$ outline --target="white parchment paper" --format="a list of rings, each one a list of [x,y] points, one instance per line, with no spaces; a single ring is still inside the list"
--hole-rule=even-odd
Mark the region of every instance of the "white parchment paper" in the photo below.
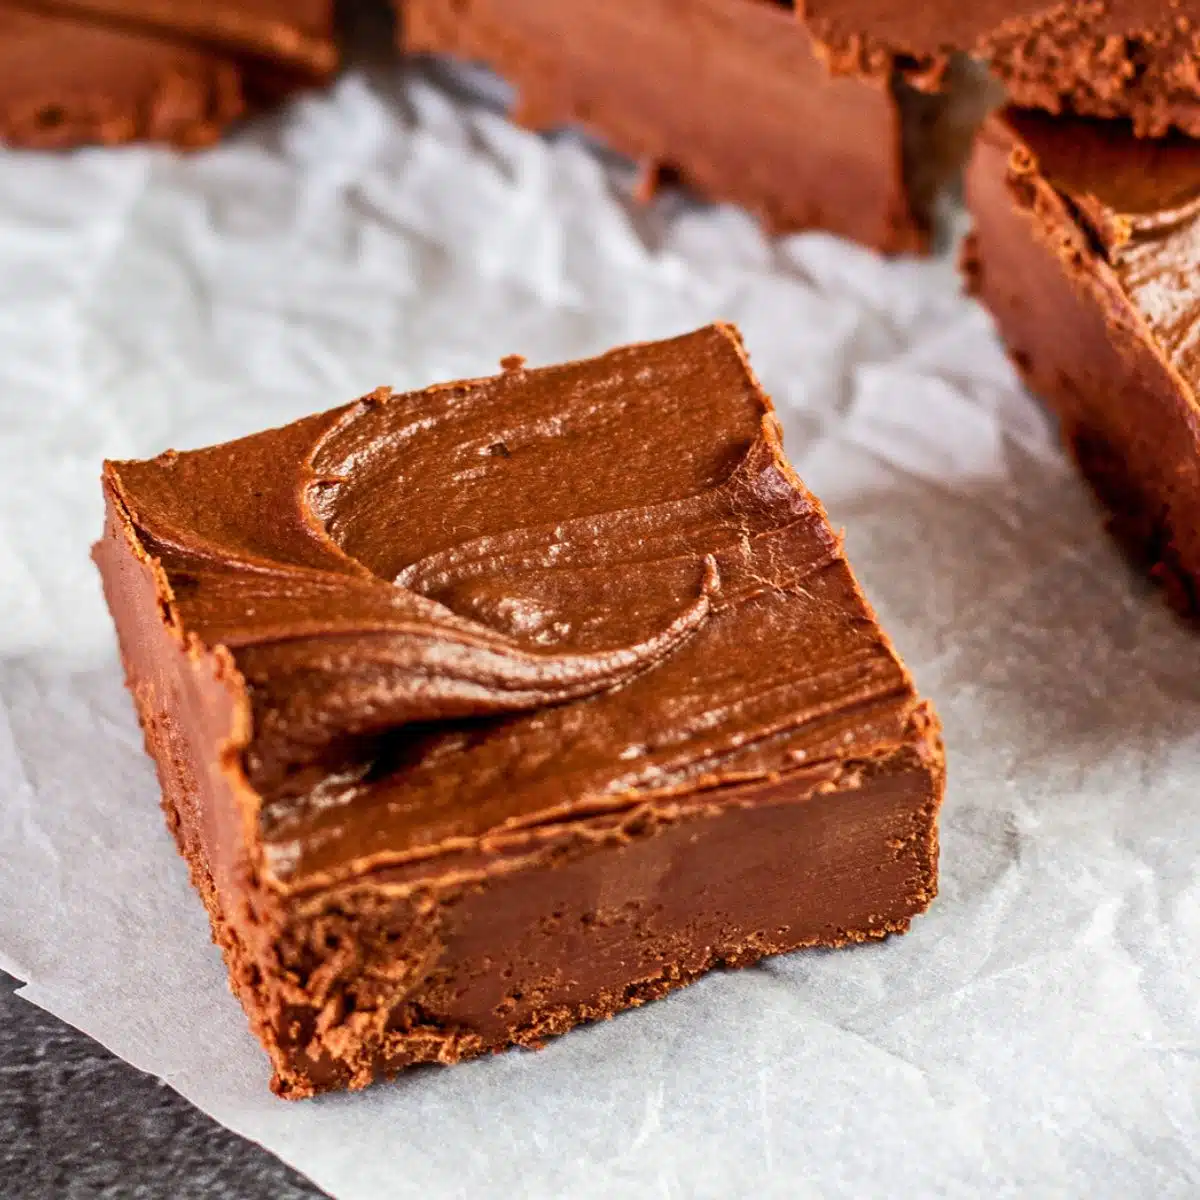
[[[1194,1196],[1200,1193],[1200,644],[1169,617],[1116,555],[1036,405],[1020,390],[982,311],[960,297],[951,261],[889,263],[820,235],[767,244],[744,214],[671,202],[637,213],[622,198],[619,173],[571,139],[547,143],[446,95],[422,76],[353,77],[197,158],[141,148],[58,157],[0,154],[0,965],[29,982],[24,995],[165,1080],[222,1122],[265,1145],[339,1197],[742,1197],[991,1195]],[[717,973],[668,1000],[529,1052],[409,1076],[368,1093],[301,1104],[278,1102],[163,825],[88,548],[101,526],[99,460],[217,442],[340,403],[384,382],[401,388],[487,372],[509,351],[541,364],[688,329],[718,316],[737,321],[782,414],[793,461],[847,531],[851,558],[884,622],[945,718],[952,777],[944,815],[942,896],[907,937],[855,950],[789,956],[740,973]]]

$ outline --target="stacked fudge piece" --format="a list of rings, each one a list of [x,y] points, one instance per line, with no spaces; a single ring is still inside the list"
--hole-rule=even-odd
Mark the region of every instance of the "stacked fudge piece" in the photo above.
[[[1200,422],[1196,391],[1200,375],[1200,298],[1195,277],[1200,255],[1200,76],[1200,4],[1192,0],[1105,0],[1053,5],[992,0],[968,5],[895,5],[876,0],[808,0],[805,15],[835,70],[870,74],[879,59],[902,62],[918,85],[936,88],[957,51],[986,57],[1012,104],[984,124],[967,171],[966,194],[974,225],[963,259],[968,284],[992,312],[1019,371],[1060,418],[1065,441],[1107,510],[1115,533],[1147,566],[1178,608],[1193,616],[1200,612]]]
[[[0,0],[0,140],[18,146],[53,148],[92,142],[111,144],[144,138],[190,148],[210,144],[236,119],[293,91],[329,79],[339,60],[334,35],[334,0]]]

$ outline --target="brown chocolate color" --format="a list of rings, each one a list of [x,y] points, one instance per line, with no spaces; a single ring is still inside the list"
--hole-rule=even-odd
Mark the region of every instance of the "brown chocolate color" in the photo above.
[[[166,35],[176,39],[198,42],[218,52],[267,60],[275,66],[309,76],[314,80],[326,80],[338,66],[334,0],[16,0],[18,6],[92,23]]]
[[[903,57],[912,78],[934,87],[957,51],[987,59],[1015,105],[1054,113],[1130,119],[1141,136],[1160,136],[1173,127],[1200,137],[1200,0],[958,0],[935,3],[898,3],[894,0],[800,0],[802,14],[836,72],[873,73],[880,63]]]
[[[1200,328],[1200,144],[1184,138],[1141,140],[1116,123],[1070,121],[1014,111],[993,118],[984,129],[968,173],[967,198],[975,225],[963,259],[970,287],[988,305],[1026,382],[1059,414],[1065,440],[1112,517],[1113,530],[1150,568],[1180,610],[1200,613],[1200,416],[1195,389],[1200,370],[1197,333]]]
[[[62,148],[90,142],[112,144],[141,139],[166,142],[188,148],[211,144],[226,126],[247,112],[243,75],[235,61],[207,49],[155,36],[91,24],[42,13],[0,6],[0,141],[21,147]]]
[[[650,195],[660,177],[679,178],[708,198],[740,204],[758,216],[770,232],[825,229],[889,253],[924,250],[929,242],[931,202],[946,172],[938,154],[923,151],[941,135],[942,105],[917,104],[906,112],[886,61],[857,79],[831,78],[813,53],[811,41],[788,7],[766,0],[583,0],[406,0],[399,6],[402,43],[409,52],[443,54],[485,63],[513,84],[518,94],[515,118],[536,130],[580,125],[643,165],[644,195]]]
[[[228,125],[251,110],[300,88],[327,79],[336,65],[332,0],[260,0],[238,5],[187,0],[0,0],[0,141],[34,148],[58,148],[93,142],[112,144],[139,139],[167,142],[185,149],[212,144]]]
[[[106,531],[95,552],[148,747],[158,766],[166,815],[205,902],[236,991],[274,1064],[274,1088],[286,1097],[366,1084],[416,1062],[447,1062],[548,1036],[663,994],[708,970],[807,945],[839,945],[903,931],[934,895],[943,759],[937,724],[863,599],[823,511],[785,462],[775,419],[731,327],[719,327],[542,371],[506,359],[503,375],[400,396],[382,390],[354,404],[221,447],[105,466]]]

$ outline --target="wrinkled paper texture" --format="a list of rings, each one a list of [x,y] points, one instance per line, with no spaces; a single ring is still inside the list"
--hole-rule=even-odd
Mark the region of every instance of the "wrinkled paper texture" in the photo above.
[[[194,158],[146,148],[56,156],[0,154],[0,966],[30,982],[23,993],[343,1197],[764,1197],[922,1195],[1195,1196],[1200,1185],[1200,647],[1120,560],[1038,407],[1018,386],[984,313],[960,295],[951,259],[889,263],[821,235],[766,242],[745,214],[667,200],[640,212],[625,200],[629,172],[568,137],[546,142],[412,74],[356,75]],[[340,403],[383,383],[403,388],[488,372],[510,351],[541,364],[686,330],[716,318],[735,320],[782,415],[792,460],[847,533],[850,557],[883,622],[944,717],[950,763],[939,900],[906,937],[848,951],[796,953],[738,973],[716,973],[665,1001],[559,1039],[541,1053],[516,1052],[449,1070],[422,1070],[366,1093],[292,1105],[277,1100],[164,825],[88,549],[101,528],[100,460],[218,442]]]

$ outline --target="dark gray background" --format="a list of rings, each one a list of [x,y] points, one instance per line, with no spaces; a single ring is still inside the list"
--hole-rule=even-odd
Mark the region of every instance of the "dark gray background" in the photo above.
[[[0,1196],[5,1200],[75,1200],[81,1198],[192,1200],[310,1200],[326,1195],[261,1148],[225,1130],[162,1083],[122,1062],[93,1040],[17,996],[18,982],[0,971]]]

